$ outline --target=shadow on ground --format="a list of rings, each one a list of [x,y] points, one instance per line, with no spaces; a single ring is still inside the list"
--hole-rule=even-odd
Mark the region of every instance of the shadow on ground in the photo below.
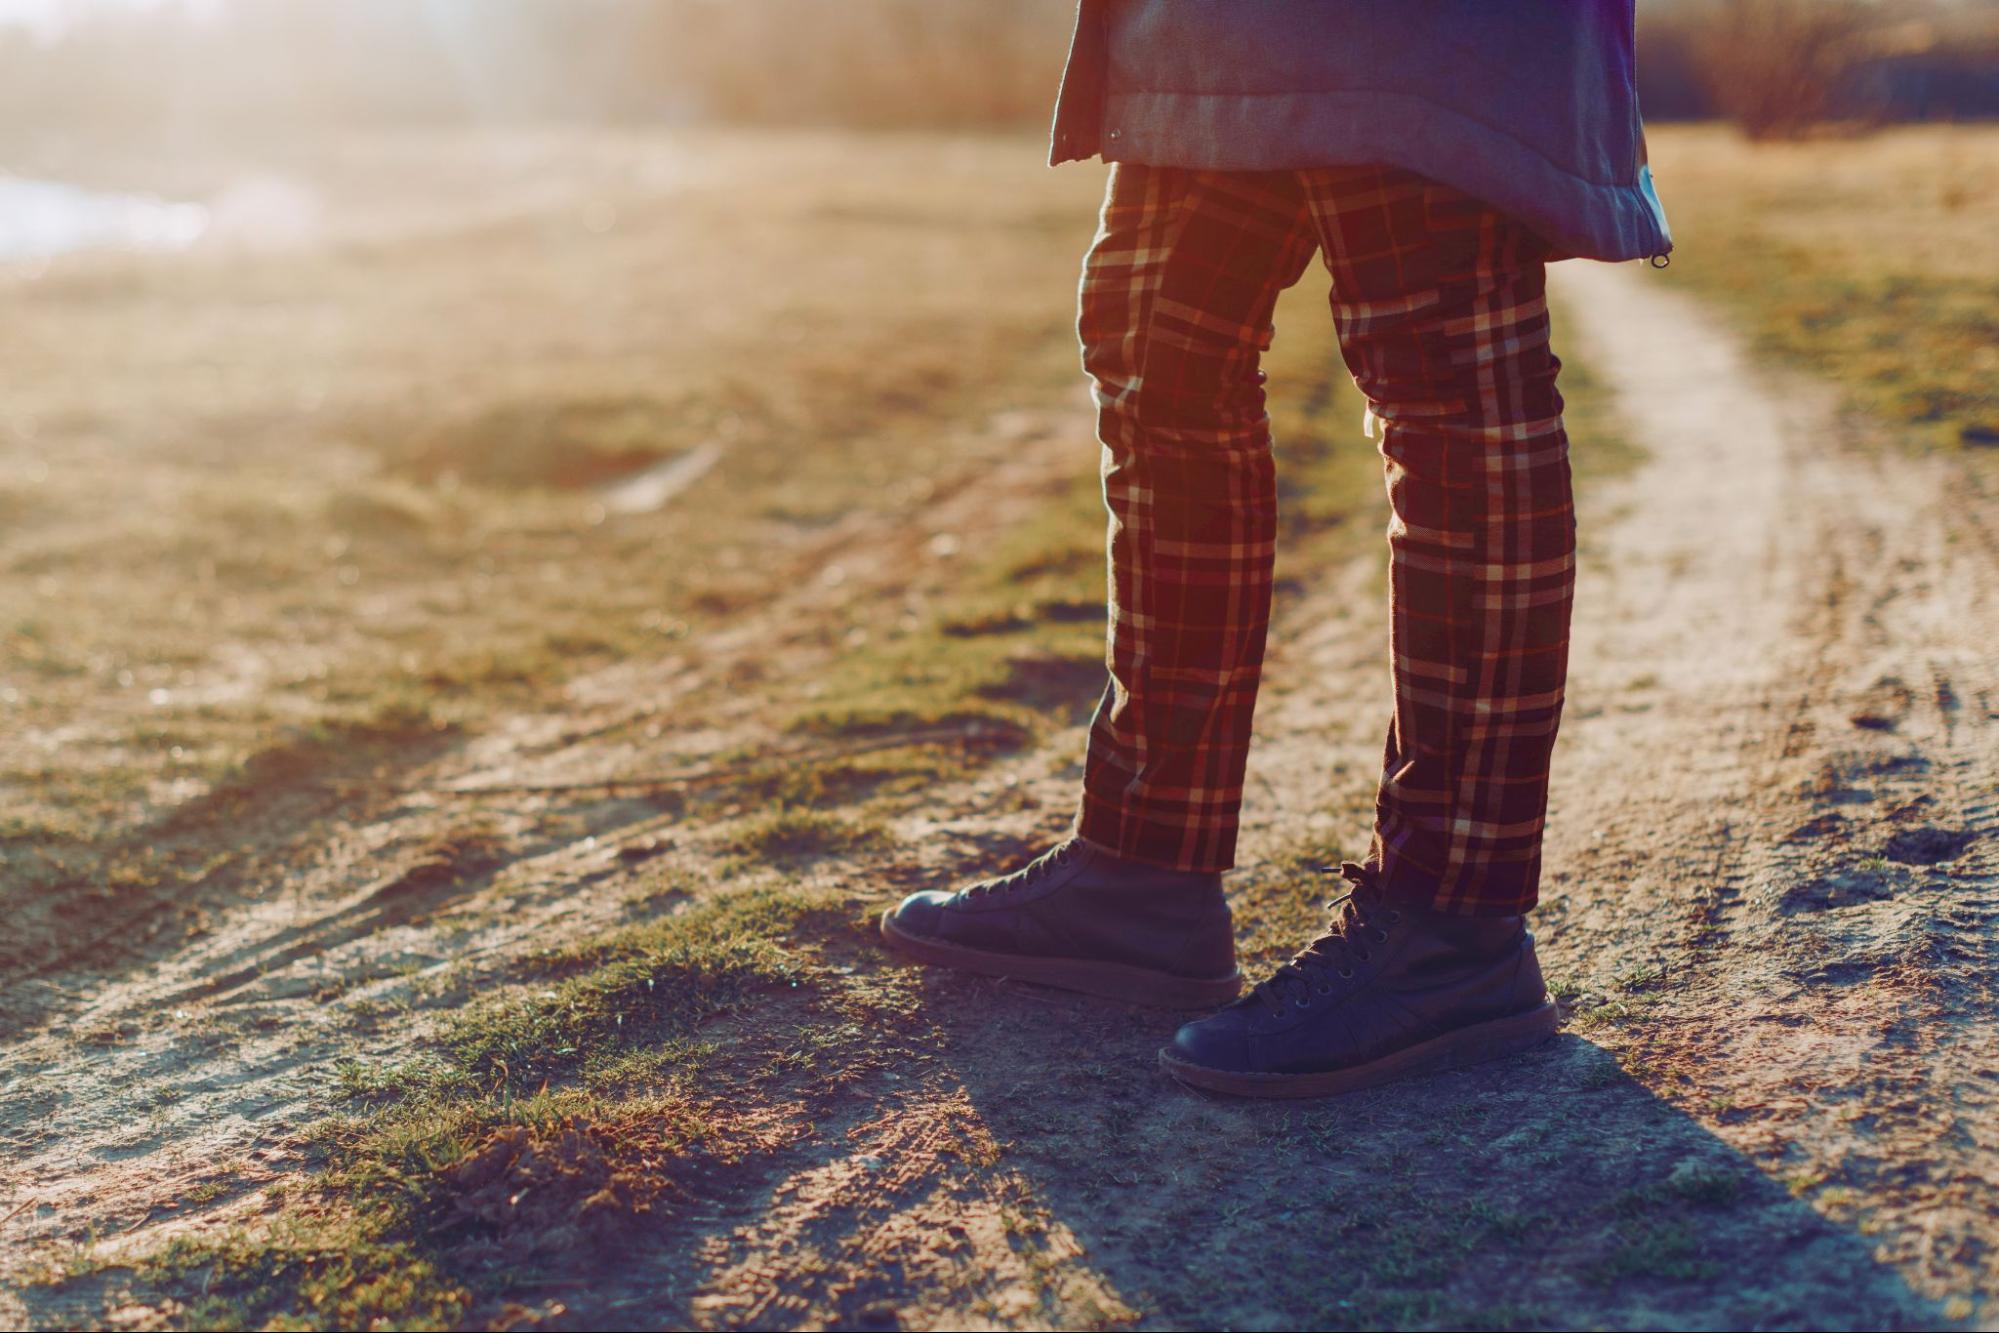
[[[1621,1069],[1611,1052],[1569,1032],[1522,1058],[1322,1102],[1256,1103],[1198,1095],[1163,1078],[1152,1061],[1175,1016],[949,976],[909,975],[910,1024],[877,1048],[871,1068],[820,1109],[809,1165],[792,1160],[728,1212],[741,1226],[703,1227],[671,1247],[683,1283],[667,1303],[699,1326],[919,1327],[974,1322],[1036,1327],[1935,1327],[1951,1321],[1874,1258],[1870,1242],[1794,1199],[1787,1187]]]
[[[944,1018],[942,1038],[972,1106],[1052,1223],[1073,1233],[1087,1262],[1144,1325],[1230,1327],[1462,1326],[1925,1327],[1943,1323],[1942,1312],[1873,1260],[1871,1244],[1794,1199],[1786,1187],[1621,1069],[1611,1052],[1569,1032],[1523,1058],[1321,1102],[1253,1103],[1187,1091],[1154,1072],[1152,1057],[1172,1018],[1005,992],[972,999],[951,979],[924,987]]]

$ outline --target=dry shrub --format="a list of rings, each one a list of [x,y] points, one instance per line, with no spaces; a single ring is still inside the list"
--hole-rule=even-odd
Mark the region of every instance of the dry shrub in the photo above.
[[[1816,127],[1851,115],[1851,76],[1868,54],[1867,34],[1874,20],[1869,7],[1856,0],[1714,0],[1689,9],[1681,19],[1686,49],[1715,108],[1753,139],[1797,137]]]

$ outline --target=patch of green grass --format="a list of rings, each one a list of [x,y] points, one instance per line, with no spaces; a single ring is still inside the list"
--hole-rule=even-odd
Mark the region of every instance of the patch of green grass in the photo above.
[[[791,867],[834,856],[849,856],[877,849],[885,845],[887,833],[879,827],[818,809],[780,806],[745,820],[723,844],[726,851],[769,864]]]
[[[805,976],[804,960],[784,944],[808,915],[822,911],[812,898],[793,890],[756,887],[720,893],[678,914],[536,957],[536,964],[567,975],[547,986],[475,1006],[454,1018],[440,1042],[447,1060],[444,1077],[460,1089],[504,1087],[519,1092],[588,1072],[615,1067],[635,1049],[657,1050],[678,1042],[684,1054],[701,1023],[764,992],[796,990]]]
[[[1475,1199],[1468,1208],[1463,1198],[1390,1186],[1364,1206],[1340,1206],[1312,1220],[1338,1258],[1338,1307],[1326,1310],[1326,1327],[1349,1328],[1510,1326],[1518,1315],[1489,1322],[1463,1307],[1453,1288],[1480,1256],[1497,1256],[1520,1249],[1545,1229],[1546,1219]]]
[[[865,739],[912,732],[959,729],[973,735],[983,731],[1027,733],[1039,719],[1021,708],[987,700],[982,696],[1004,684],[1006,650],[969,649],[959,652],[927,653],[912,643],[862,660],[851,660],[835,674],[836,689],[796,710],[788,729],[800,734],[850,739]]]
[[[1718,1271],[1719,1265],[1707,1258],[1698,1227],[1691,1221],[1678,1218],[1632,1218],[1614,1224],[1609,1233],[1609,1248],[1586,1270],[1599,1282],[1612,1283],[1633,1278],[1648,1278],[1686,1281],[1704,1278]]]
[[[1466,1309],[1457,1322],[1460,1327],[1488,1330],[1529,1330],[1550,1328],[1559,1322],[1546,1311],[1532,1306],[1509,1302],[1482,1305]]]
[[[1677,247],[1665,280],[1687,286],[1732,312],[1760,350],[1837,385],[1848,402],[1891,426],[1891,437],[1913,448],[1963,451],[1985,479],[1999,474],[1999,455],[1988,446],[1999,436],[1999,138],[1982,126],[1900,128],[1857,140],[1753,145],[1713,128],[1670,127],[1653,136],[1653,159],[1675,227]]]
[[[1605,1051],[1594,1050],[1590,1058],[1580,1067],[1570,1085],[1581,1091],[1596,1091],[1626,1083],[1630,1080],[1615,1058]]]
[[[1660,988],[1666,981],[1666,970],[1658,964],[1634,963],[1620,968],[1613,977],[1613,983],[1619,990],[1628,994],[1650,991]]]
[[[1621,969],[1612,980],[1613,995],[1596,1003],[1576,1003],[1568,1019],[1570,1029],[1582,1033],[1608,1028],[1626,1028],[1642,1023],[1661,1002],[1668,978],[1664,968],[1649,964],[1638,964]],[[1583,997],[1583,989],[1578,983],[1567,983],[1568,997],[1579,1000]]]
[[[181,1202],[198,1205],[213,1201],[227,1193],[229,1189],[229,1181],[222,1179],[212,1179],[196,1183],[181,1195]]]
[[[1643,1021],[1658,1004],[1658,997],[1649,994],[1609,999],[1604,1003],[1577,1008],[1570,1017],[1569,1025],[1572,1030],[1583,1033],[1609,1028],[1623,1028],[1633,1026]]]
[[[1665,1186],[1672,1194],[1686,1202],[1706,1207],[1725,1207],[1735,1202],[1741,1195],[1744,1183],[1741,1173],[1719,1164],[1689,1157],[1678,1163],[1668,1175]]]
[[[561,1091],[523,1099],[442,1102],[406,1109],[375,1122],[337,1125],[325,1135],[327,1170],[312,1186],[289,1192],[275,1217],[216,1237],[179,1237],[135,1265],[138,1279],[183,1301],[182,1323],[197,1328],[442,1328],[456,1326],[474,1305],[532,1285],[553,1269],[619,1251],[642,1234],[651,1205],[710,1126],[690,1103],[667,1095],[629,1101],[612,1114],[588,1095]]]
[[[1093,473],[1080,469],[1070,482],[1008,533],[1002,545],[981,555],[966,553],[947,600],[914,632],[873,640],[840,655],[813,698],[798,708],[791,725],[797,731],[851,736],[981,722],[1025,728],[1069,720],[1074,701],[1019,691],[1016,664],[1020,659],[1102,660],[1103,514]]]
[[[852,761],[840,759],[788,764],[766,770],[735,784],[731,794],[741,800],[785,807],[830,808],[880,800],[896,800],[931,788],[963,769],[955,754],[938,746],[899,751],[889,751]]]
[[[1720,1269],[1702,1239],[1710,1225],[1688,1210],[1712,1211],[1730,1208],[1740,1200],[1746,1183],[1743,1173],[1717,1160],[1688,1156],[1677,1163],[1662,1179],[1617,1191],[1603,1208],[1609,1220],[1602,1234],[1606,1247],[1584,1269],[1594,1280],[1608,1284],[1632,1278],[1690,1280],[1708,1277]]]
[[[309,1137],[323,1169],[309,1184],[288,1191],[273,1217],[218,1238],[182,1238],[138,1262],[137,1277],[186,1303],[185,1321],[195,1327],[450,1327],[480,1303],[503,1299],[558,1266],[565,1271],[641,1237],[654,1207],[692,1152],[721,1152],[718,1114],[692,1090],[719,1052],[699,1035],[709,1020],[771,996],[801,994],[809,968],[787,942],[814,916],[844,922],[841,912],[791,890],[757,887],[719,893],[685,912],[542,955],[535,961],[554,978],[473,1005],[455,1016],[425,1054],[393,1066],[343,1061],[335,1073],[358,1113],[320,1125]]]
[[[1999,344],[1999,280],[1968,284],[1955,279],[1891,273],[1857,277],[1828,270],[1810,250],[1751,241],[1745,260],[1762,259],[1762,299],[1747,305],[1739,293],[1727,297],[1753,319],[1752,327],[1759,347],[1840,384],[1855,401],[1876,415],[1903,428],[1903,438],[1935,446],[1956,446],[1970,429],[1999,430],[1999,396],[1991,367],[1979,368],[1969,350]]]
[[[414,1065],[406,1062],[387,1063],[343,1057],[334,1063],[334,1074],[339,1095],[349,1102],[381,1104],[399,1101],[420,1088],[421,1084]]]
[[[239,1230],[217,1240],[181,1238],[136,1266],[134,1277],[158,1289],[187,1296],[180,1317],[183,1327],[228,1330],[276,1327],[333,1329],[390,1326],[411,1329],[444,1329],[456,1325],[469,1304],[469,1293],[401,1242],[383,1242],[366,1222],[351,1219],[335,1224],[283,1220],[261,1236]]]

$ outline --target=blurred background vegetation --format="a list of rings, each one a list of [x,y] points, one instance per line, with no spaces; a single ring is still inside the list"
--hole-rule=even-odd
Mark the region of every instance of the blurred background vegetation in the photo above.
[[[142,8],[112,0],[82,9],[72,1],[62,21],[0,34],[0,119],[139,125],[227,120],[254,106],[261,117],[445,122],[467,118],[844,124],[992,124],[1043,115],[1058,79],[1073,5],[1067,0],[292,0],[279,4],[158,4]]]
[[[1004,123],[1042,118],[1062,61],[1072,0],[290,0],[278,5],[216,0],[0,0],[0,13],[26,20],[0,29],[0,126],[219,126],[253,109],[260,122],[329,116],[345,121],[442,121],[498,118],[926,126]],[[1640,0],[1641,95],[1651,120],[1730,118],[1754,136],[1791,135],[1821,126],[1999,116],[1999,5],[1990,0]]]

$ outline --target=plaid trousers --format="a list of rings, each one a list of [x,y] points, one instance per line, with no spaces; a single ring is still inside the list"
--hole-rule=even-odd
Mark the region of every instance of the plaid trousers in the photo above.
[[[1271,344],[1274,302],[1323,251],[1342,356],[1371,408],[1390,498],[1390,659],[1394,698],[1368,859],[1394,897],[1474,916],[1525,912],[1536,900],[1549,764],[1562,706],[1574,572],[1575,519],[1544,287],[1548,246],[1518,223],[1458,191],[1397,168],[1374,166],[1250,173],[1116,165],[1084,269],[1079,330],[1098,411],[1110,539],[1109,682],[1091,727],[1077,835],[1132,860],[1208,872],[1233,864],[1245,767],[1271,601],[1277,493],[1259,355]]]

